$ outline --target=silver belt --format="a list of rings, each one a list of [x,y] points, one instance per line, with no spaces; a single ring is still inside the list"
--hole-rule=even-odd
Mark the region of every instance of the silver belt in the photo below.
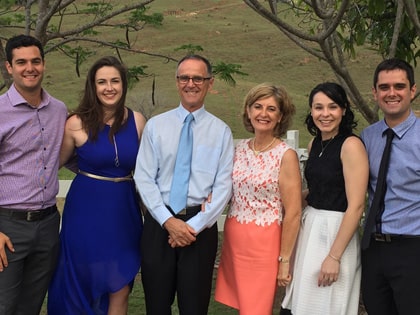
[[[132,181],[133,179],[132,175],[128,175],[124,177],[107,177],[89,173],[84,171],[79,170],[78,173],[83,175],[94,179],[107,181],[116,182],[128,181]]]

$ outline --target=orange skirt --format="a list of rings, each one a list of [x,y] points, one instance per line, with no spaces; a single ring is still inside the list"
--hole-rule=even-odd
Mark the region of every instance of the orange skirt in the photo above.
[[[215,294],[215,300],[239,310],[241,315],[271,315],[277,287],[278,258],[280,250],[281,228],[276,222],[268,226],[258,226],[253,222],[246,224],[241,224],[234,218],[227,218],[225,223],[224,234],[220,263],[217,276]]]

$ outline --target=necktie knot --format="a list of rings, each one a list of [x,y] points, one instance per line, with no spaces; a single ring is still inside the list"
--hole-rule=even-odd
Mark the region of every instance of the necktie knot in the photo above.
[[[393,138],[395,134],[393,130],[390,128],[389,128],[385,130],[384,133],[387,137],[387,141],[391,141]]]
[[[186,117],[184,121],[184,123],[188,124],[191,123],[191,122],[194,118],[195,117],[191,114],[193,113],[189,113]]]

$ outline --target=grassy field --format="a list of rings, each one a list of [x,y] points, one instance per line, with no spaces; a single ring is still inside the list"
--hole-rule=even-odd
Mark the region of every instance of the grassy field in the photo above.
[[[291,95],[298,110],[294,118],[292,129],[300,130],[300,147],[306,147],[310,137],[303,123],[308,110],[307,100],[310,90],[318,83],[329,80],[335,80],[334,74],[327,64],[315,58],[296,46],[272,25],[255,13],[240,0],[211,0],[207,1],[191,0],[158,0],[151,5],[151,12],[160,12],[164,14],[164,24],[160,28],[148,27],[131,36],[134,47],[148,53],[157,53],[179,59],[184,55],[186,51],[175,51],[182,45],[199,45],[205,50],[199,53],[209,58],[213,64],[220,62],[240,64],[247,76],[236,76],[236,86],[231,86],[218,79],[206,100],[206,109],[223,119],[231,128],[235,138],[243,138],[252,136],[244,130],[240,117],[243,99],[248,90],[256,84],[267,81],[284,86]],[[152,115],[177,106],[179,101],[174,80],[175,62],[156,57],[121,52],[123,60],[128,66],[147,65],[147,71],[150,76],[142,79],[129,91],[128,104],[133,109],[143,109]],[[92,63],[101,56],[116,53],[108,48],[98,47],[95,56],[90,57],[80,68],[81,78],[77,77],[73,62],[60,53],[47,54],[47,74],[44,86],[55,96],[63,100],[70,109],[77,106],[80,93],[83,88],[87,70]],[[371,95],[371,82],[374,69],[381,58],[366,47],[358,51],[357,58],[351,61],[349,68],[363,95],[373,102]],[[125,36],[116,32],[106,32],[98,36],[114,40]],[[152,80],[156,78],[156,106],[151,106]],[[356,111],[359,122],[358,133],[368,124]],[[60,178],[72,178],[68,172],[61,171]],[[420,77],[418,68],[416,77]],[[414,105],[420,109],[420,103]]]
[[[237,85],[233,87],[218,79],[206,101],[206,108],[227,122],[231,128],[235,138],[242,138],[250,136],[243,128],[240,116],[243,98],[250,87],[262,82],[267,81],[282,85],[290,92],[297,109],[292,128],[301,130],[301,146],[306,146],[310,138],[303,125],[304,118],[308,111],[307,98],[310,91],[317,83],[336,79],[328,65],[299,48],[281,33],[278,29],[255,13],[240,0],[160,0],[152,3],[150,11],[164,13],[164,21],[161,27],[148,27],[130,35],[133,47],[146,53],[166,55],[179,60],[186,52],[176,49],[183,45],[199,45],[205,50],[199,53],[204,55],[214,63],[221,62],[240,64],[247,76],[236,76]],[[175,62],[157,57],[120,51],[122,59],[128,66],[147,65],[147,71],[150,76],[142,79],[128,93],[129,106],[136,109],[143,108],[154,114],[177,106],[179,101],[174,81]],[[70,109],[76,107],[83,87],[88,68],[95,60],[104,55],[115,54],[114,50],[103,47],[94,47],[95,55],[90,57],[80,68],[80,77],[77,77],[74,62],[61,53],[57,52],[46,55],[47,69],[44,84],[49,92],[66,103]],[[349,69],[362,94],[371,100],[371,84],[374,68],[381,58],[367,47],[358,50],[358,56],[349,63]],[[123,31],[105,29],[98,37],[111,40],[122,40],[125,35]],[[156,78],[156,107],[151,106],[152,78]],[[72,27],[78,23],[76,15],[67,24],[63,22],[62,28]],[[359,116],[359,132],[366,124],[365,120]],[[416,69],[416,76],[420,78],[420,70]],[[420,102],[415,105],[420,110]],[[89,1],[81,0],[80,3]]]
[[[307,96],[312,87],[320,82],[335,79],[334,74],[326,64],[298,48],[272,25],[256,14],[240,0],[201,1],[193,0],[160,0],[152,4],[151,11],[165,13],[164,26],[157,28],[149,27],[131,36],[135,48],[148,53],[158,53],[180,59],[186,52],[174,50],[185,44],[199,45],[205,50],[201,53],[215,63],[221,61],[242,65],[242,71],[249,75],[236,77],[237,85],[232,87],[217,79],[214,88],[206,100],[207,109],[221,117],[231,126],[235,138],[250,136],[244,130],[239,118],[243,98],[249,88],[264,81],[268,81],[285,86],[293,98],[298,109],[292,128],[302,130],[302,143],[304,147],[310,138],[303,126],[303,119],[307,111]],[[73,62],[60,53],[47,54],[47,76],[45,80],[45,86],[53,95],[65,101],[70,109],[76,106],[82,89],[88,68],[99,57],[108,54],[114,54],[114,50],[98,47],[95,55],[82,65],[80,79],[76,75]],[[156,97],[158,104],[155,113],[177,106],[179,101],[174,80],[175,62],[167,62],[161,58],[130,54],[121,52],[124,61],[128,66],[141,65],[148,65],[147,71],[156,78]],[[368,49],[361,49],[356,59],[351,62],[350,69],[358,86],[366,97],[370,97],[372,72],[380,58]],[[150,107],[152,77],[140,80],[130,92],[129,101],[132,108]],[[98,36],[104,37],[122,38],[109,31]],[[361,118],[361,127],[366,125]]]
[[[147,53],[159,53],[179,59],[186,53],[175,49],[183,45],[200,45],[205,50],[201,53],[207,57],[214,63],[221,61],[242,65],[242,71],[249,75],[236,77],[237,84],[233,87],[217,79],[213,89],[206,99],[206,109],[223,119],[231,128],[235,138],[243,138],[252,136],[244,130],[240,117],[243,97],[252,86],[267,81],[282,85],[289,91],[297,108],[292,128],[300,131],[300,146],[305,148],[310,138],[303,124],[304,118],[308,111],[307,98],[310,91],[317,83],[329,80],[335,80],[334,74],[326,63],[319,60],[297,47],[273,26],[256,14],[240,0],[160,0],[152,3],[151,12],[163,12],[165,17],[164,24],[161,28],[148,27],[132,36],[135,47]],[[179,101],[174,81],[175,63],[156,57],[130,54],[122,52],[123,60],[128,66],[141,65],[148,65],[147,71],[156,78],[156,91],[157,107],[151,108],[152,76],[140,80],[130,92],[128,98],[129,106],[135,109],[146,108],[147,112],[158,113],[177,106]],[[83,86],[88,68],[96,59],[104,55],[115,54],[111,49],[97,47],[95,56],[91,57],[81,68],[81,78],[77,77],[73,62],[60,53],[47,54],[47,73],[44,85],[50,93],[66,102],[70,110],[76,106]],[[351,61],[350,70],[363,95],[370,99],[371,91],[371,82],[374,69],[381,58],[369,49],[359,49],[357,58]],[[145,314],[141,284],[138,278],[130,301],[130,314]],[[212,298],[209,314],[237,314],[236,311],[217,303]],[[367,125],[357,112],[359,119],[359,131]],[[115,37],[115,33],[108,32],[99,35],[105,38]],[[60,171],[60,178],[72,177],[68,172]],[[278,315],[278,300],[274,312]],[[418,68],[415,75],[420,78]],[[122,33],[116,36],[124,37]]]

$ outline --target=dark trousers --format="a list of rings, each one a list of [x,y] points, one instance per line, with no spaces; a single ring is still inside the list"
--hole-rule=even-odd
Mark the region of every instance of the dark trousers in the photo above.
[[[56,263],[59,247],[59,228],[60,216],[57,211],[41,220],[30,222],[23,220],[13,219],[2,216],[0,218],[0,231],[8,236],[13,243],[15,252],[13,253],[6,249],[9,264],[0,275],[0,315],[39,315]]]
[[[200,232],[195,242],[188,246],[180,248],[171,248],[168,242],[168,232],[164,229],[152,218],[150,214],[146,212],[142,237],[142,261],[141,272],[146,304],[147,315],[170,315],[176,293],[180,315],[207,315],[212,285],[212,277],[218,242],[218,235],[217,224]],[[189,216],[185,215],[181,219],[188,220]]]
[[[366,250],[362,251],[362,293],[364,304],[369,315],[411,315],[420,313],[420,298],[419,294],[420,282],[420,238],[394,240],[388,243],[371,240],[370,247]]]
[[[292,315],[291,311],[288,309],[281,308],[280,313],[280,315]]]

